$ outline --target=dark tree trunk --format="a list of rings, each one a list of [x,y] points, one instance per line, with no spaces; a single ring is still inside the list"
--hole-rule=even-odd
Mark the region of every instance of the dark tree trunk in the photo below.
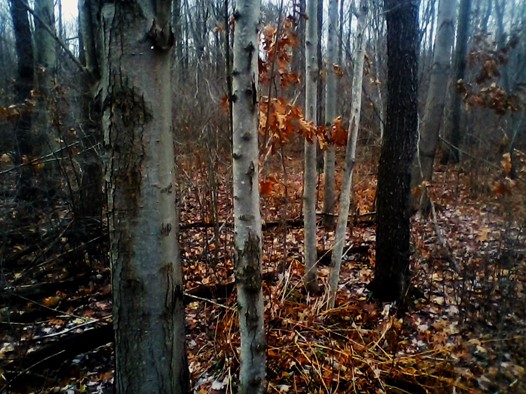
[[[18,59],[18,67],[17,78],[15,84],[16,100],[19,105],[22,105],[21,113],[15,126],[16,144],[16,159],[18,165],[32,156],[31,129],[32,123],[31,104],[29,103],[31,92],[34,86],[34,77],[33,68],[34,62],[31,32],[27,12],[22,0],[10,0],[10,8],[15,36],[16,51]],[[20,169],[20,177],[17,188],[17,197],[20,199],[29,199],[32,195],[32,183],[33,175],[31,166],[22,166]],[[22,104],[26,101],[26,105]]]
[[[446,146],[444,150],[444,155],[442,159],[442,163],[458,163],[460,159],[460,155],[459,151],[462,141],[462,137],[460,128],[461,118],[461,98],[456,89],[456,82],[464,77],[466,66],[467,47],[470,15],[472,0],[460,0],[460,6],[456,38],[456,46],[454,55],[453,78],[453,82],[451,85],[451,95],[452,101],[450,117],[448,121],[447,134],[450,145]]]
[[[410,194],[411,164],[416,151],[417,131],[418,15],[419,0],[384,0],[387,21],[388,81],[387,122],[381,152],[378,177],[377,206],[377,237],[375,275],[369,287],[373,292],[374,297],[382,301],[393,301],[401,298],[407,286],[409,278],[410,206]]]
[[[100,148],[103,140],[102,131],[102,119],[100,97],[98,93],[100,87],[102,51],[100,24],[98,20],[100,13],[100,5],[98,1],[92,0],[79,0],[80,60],[87,70],[82,76],[81,82],[82,86],[82,111],[81,124],[85,138],[83,140],[86,152],[83,158],[82,167],[82,178],[78,201],[75,207],[75,216],[81,232],[89,237],[96,234],[100,234],[102,223],[102,216],[103,196],[102,192],[103,176],[103,165],[100,153]]]

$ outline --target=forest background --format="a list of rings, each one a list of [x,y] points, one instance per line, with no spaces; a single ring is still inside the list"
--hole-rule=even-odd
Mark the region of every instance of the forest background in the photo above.
[[[525,204],[525,162],[524,85],[526,81],[525,2],[499,0],[421,1],[419,5],[418,98],[420,170],[413,170],[410,246],[407,255],[408,271],[396,271],[411,281],[394,302],[382,303],[367,290],[375,275],[378,168],[386,132],[387,90],[387,34],[384,1],[318,1],[317,18],[307,18],[306,1],[262,2],[257,96],[259,115],[258,176],[262,221],[262,290],[267,343],[266,347],[268,392],[523,392],[526,388],[525,291],[526,267],[524,242]],[[75,1],[0,1],[0,160],[1,238],[0,261],[2,342],[0,350],[2,390],[17,392],[105,392],[114,385],[112,294],[109,254],[115,252],[110,243],[107,196],[112,174],[108,162],[118,141],[104,142],[102,65],[117,56],[109,52],[100,57],[98,37],[104,36],[99,1],[79,1],[79,12],[70,11]],[[174,147],[180,255],[184,278],[185,341],[191,388],[196,392],[232,392],[240,376],[239,325],[236,306],[232,146],[232,56],[235,34],[234,7],[229,1],[177,0],[173,2],[174,48],[170,65]],[[314,252],[307,252],[304,237],[304,142],[318,144],[314,175]],[[317,108],[309,110],[306,40],[308,22],[316,32],[315,90],[309,91]],[[335,253],[336,220],[346,181],[352,183],[343,234],[340,253]],[[333,146],[335,157],[334,183],[328,175],[327,156]],[[444,31],[445,56],[438,60],[440,31]]]

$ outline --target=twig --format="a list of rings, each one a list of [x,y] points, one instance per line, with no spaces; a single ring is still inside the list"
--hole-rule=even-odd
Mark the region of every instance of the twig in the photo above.
[[[26,301],[34,304],[44,309],[54,312],[54,313],[76,318],[85,319],[85,317],[83,316],[76,315],[63,311],[49,307],[43,304],[13,292],[13,295]]]
[[[461,272],[460,267],[458,263],[454,257],[450,248],[442,234],[442,232],[438,224],[437,216],[436,212],[435,205],[428,192],[427,187],[425,193],[427,194],[431,209],[433,223],[435,231],[437,236],[437,240],[442,247],[447,251],[447,260],[450,262],[456,273],[460,274]]]
[[[66,54],[80,70],[84,73],[90,74],[87,68],[82,64],[62,41],[57,37],[55,33],[39,15],[35,13],[33,9],[28,5],[26,1],[21,1],[21,3],[24,7],[43,27],[59,45],[63,49]]]
[[[39,360],[33,364],[29,366],[22,371],[16,375],[11,380],[12,383],[38,365],[43,363],[48,360],[55,357],[60,354],[65,353],[65,350],[62,350],[45,358],[41,360]],[[7,393],[7,389],[9,388],[9,383],[8,381],[5,387],[4,387],[0,393]]]
[[[237,309],[235,308],[224,305],[212,300],[202,297],[194,295],[191,294],[187,292],[183,292],[184,296],[187,297],[198,300],[202,301],[207,302],[214,305],[233,312],[237,311]]]
[[[80,144],[80,142],[78,141],[71,144],[65,146],[55,151],[45,155],[39,157],[29,161],[26,163],[19,164],[2,171],[0,171],[0,175],[3,175],[16,170],[23,167],[41,163],[43,159],[46,159],[54,157],[57,154],[72,147]]]
[[[450,142],[441,137],[439,137],[442,142],[447,145],[451,148],[453,148],[457,150],[464,155],[465,155],[474,160],[477,161],[485,163],[489,166],[497,170],[501,170],[500,166],[490,162],[490,161],[480,158],[482,157],[477,157],[473,155],[472,155],[466,151],[461,149],[461,148],[454,145]]]
[[[90,321],[77,325],[74,326],[55,333],[50,334],[38,337],[37,340],[39,340],[51,338],[62,335],[77,329],[97,323],[112,317],[112,315],[111,314],[98,319],[94,319]]]

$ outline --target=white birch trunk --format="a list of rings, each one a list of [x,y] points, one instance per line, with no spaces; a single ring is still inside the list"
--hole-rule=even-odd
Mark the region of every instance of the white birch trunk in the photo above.
[[[331,259],[331,266],[329,280],[329,291],[328,308],[334,308],[338,286],[342,256],[345,243],[348,217],[351,198],[351,191],[352,185],[357,143],[360,121],[362,90],[362,85],[365,51],[365,28],[367,23],[368,11],[367,0],[361,0],[357,16],[358,21],[357,26],[355,65],[353,79],[351,103],[351,118],[349,126],[349,133],[347,143],[345,161],[345,169],[340,199],[338,218],[335,236],[335,242]]]
[[[317,281],[317,270],[316,263],[317,259],[316,244],[316,182],[317,178],[316,169],[316,140],[309,142],[306,138],[305,142],[304,153],[305,157],[304,170],[303,212],[304,218],[304,251],[305,265],[304,284],[308,292],[318,293],[319,289]],[[306,11],[307,15],[306,30],[305,52],[306,60],[306,106],[305,117],[307,121],[316,122],[317,116],[317,81],[319,71],[317,65],[317,44],[318,40],[317,33],[317,1],[313,0],[308,0]]]
[[[451,52],[454,40],[457,0],[440,0],[438,7],[438,28],[435,39],[435,46],[428,93],[426,101],[425,113],[420,128],[420,138],[418,147],[417,162],[413,169],[412,187],[417,186],[423,181],[428,181],[432,180],[434,161],[439,138],[439,134],[443,121],[444,106],[451,66]],[[427,199],[425,192],[419,208],[425,208]]]
[[[103,74],[105,104],[103,121],[106,145],[110,147],[107,168],[108,217],[109,222],[113,293],[113,322],[115,331],[116,393],[188,393],[188,374],[185,353],[184,311],[182,273],[177,237],[175,172],[172,127],[172,91],[170,77],[173,38],[170,25],[171,0],[130,0],[125,2],[105,3],[102,10],[104,27],[105,60]]]
[[[237,0],[234,13],[235,27],[233,54],[233,87],[231,100],[233,104],[233,171],[236,281],[237,285],[241,344],[240,355],[241,364],[239,378],[239,393],[259,394],[265,392],[265,368],[266,342],[264,324],[264,308],[262,288],[262,241],[258,173],[258,117],[259,113],[257,96],[258,62],[258,35],[260,11],[260,0]]]
[[[332,131],[333,121],[336,117],[337,113],[337,102],[336,97],[337,81],[333,66],[336,62],[336,45],[338,30],[338,0],[329,0],[329,7],[328,28],[327,39],[326,84],[325,109],[325,125],[328,129],[328,136],[332,139]],[[323,217],[324,227],[330,226],[335,222],[333,217],[335,200],[335,145],[330,143],[324,153],[324,172]]]

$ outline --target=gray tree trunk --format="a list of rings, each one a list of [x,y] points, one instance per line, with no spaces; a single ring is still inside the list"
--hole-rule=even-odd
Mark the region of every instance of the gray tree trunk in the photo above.
[[[182,270],[177,239],[175,171],[172,129],[172,92],[170,78],[173,42],[170,23],[171,1],[130,0],[125,2],[105,3],[102,10],[104,29],[104,110],[103,121],[105,142],[109,148],[106,178],[108,182],[107,186],[113,295],[113,319],[115,331],[116,389],[118,393],[188,393],[188,372],[185,353],[185,344]]]
[[[51,124],[51,112],[54,106],[52,94],[53,85],[55,84],[57,57],[55,48],[56,44],[55,39],[52,34],[56,36],[55,29],[55,9],[53,0],[35,0],[35,31],[34,35],[35,47],[35,67],[36,85],[38,93],[38,111],[34,122],[35,136],[35,148],[39,151],[35,154],[44,155],[57,151],[58,147],[56,140],[58,136]],[[53,178],[57,173],[57,166],[56,162],[50,161],[44,168],[44,179],[43,186],[48,189],[57,181]],[[45,190],[46,194],[53,191],[52,190]]]
[[[304,152],[305,158],[304,171],[303,211],[304,219],[304,251],[305,265],[304,284],[308,292],[319,293],[319,287],[317,281],[317,269],[316,232],[317,228],[316,223],[316,182],[317,178],[316,169],[316,147],[317,143],[316,139],[309,141],[306,138]],[[319,71],[317,65],[317,45],[318,41],[317,32],[317,2],[314,0],[307,0],[307,4],[306,13],[308,18],[306,24],[306,37],[305,46],[306,68],[305,78],[306,80],[306,106],[305,117],[307,121],[316,122],[317,100],[317,82]]]
[[[264,308],[262,288],[262,241],[258,173],[258,118],[259,112],[257,96],[258,76],[258,27],[260,15],[260,0],[237,0],[234,14],[236,22],[233,49],[233,168],[234,208],[236,281],[238,292],[238,302],[241,344],[240,355],[241,363],[239,379],[239,393],[246,394],[264,393],[265,389],[265,367],[266,345],[264,322]]]
[[[332,131],[333,121],[337,115],[337,99],[336,95],[337,83],[337,77],[334,70],[334,65],[337,61],[336,58],[338,26],[338,0],[329,0],[329,6],[327,44],[326,66],[325,105],[325,125],[328,129],[328,137],[332,140]],[[333,216],[335,201],[335,145],[331,142],[324,152],[324,166],[323,171],[324,175],[323,202],[322,212],[323,216],[323,223],[325,227],[333,226],[334,220]]]
[[[381,5],[373,4],[371,8],[370,27],[370,33],[369,38],[373,41],[372,46],[372,52],[374,68],[372,78],[374,79],[372,83],[376,92],[376,97],[372,100],[374,100],[375,111],[377,115],[380,141],[382,140],[384,132],[385,121],[384,110],[384,103],[382,91],[382,84],[379,82],[383,79],[381,70],[383,61],[381,52],[380,51],[385,35]]]
[[[35,155],[42,156],[58,151],[59,146],[57,142],[58,135],[52,124],[51,112],[54,106],[52,91],[56,75],[56,43],[52,33],[56,36],[55,29],[54,0],[36,0],[34,11],[36,17],[34,36],[36,89],[38,93],[37,115],[34,120],[34,139]],[[58,161],[50,160],[44,167],[40,175],[40,185],[42,197],[49,198],[53,196],[59,186],[58,171]]]
[[[468,36],[470,21],[470,16],[472,0],[460,0],[460,4],[458,18],[458,22],[456,34],[456,45],[454,53],[453,82],[450,89],[452,99],[450,116],[447,121],[446,135],[451,145],[445,146],[443,161],[445,163],[458,163],[460,159],[460,148],[462,139],[460,125],[462,105],[460,96],[456,90],[456,82],[464,77],[466,67],[466,63]]]
[[[497,45],[498,50],[501,50],[506,47],[507,36],[504,25],[505,23],[506,6],[510,1],[499,0],[495,0],[495,9],[497,29],[496,33]],[[500,68],[501,75],[499,79],[499,82],[506,92],[509,92],[511,87],[510,83],[509,70],[508,63],[504,63]]]
[[[420,137],[416,159],[412,175],[412,187],[418,186],[424,181],[432,181],[433,167],[443,119],[444,107],[451,65],[451,51],[454,40],[456,8],[457,0],[439,0],[437,30],[434,47],[433,62],[431,68],[430,83],[427,96],[424,116],[420,126]],[[427,193],[420,194],[420,201],[416,201],[412,204],[424,211],[428,211],[429,201]]]
[[[329,296],[328,307],[333,308],[335,304],[340,272],[343,250],[345,243],[349,209],[352,196],[352,189],[353,173],[356,155],[356,149],[360,122],[363,74],[365,51],[365,32],[367,23],[368,11],[367,0],[361,0],[357,15],[356,49],[354,63],[354,70],[351,103],[351,117],[349,127],[349,132],[347,142],[345,162],[345,169],[340,199],[338,219],[335,236],[335,241],[331,259],[331,267],[329,279]]]

